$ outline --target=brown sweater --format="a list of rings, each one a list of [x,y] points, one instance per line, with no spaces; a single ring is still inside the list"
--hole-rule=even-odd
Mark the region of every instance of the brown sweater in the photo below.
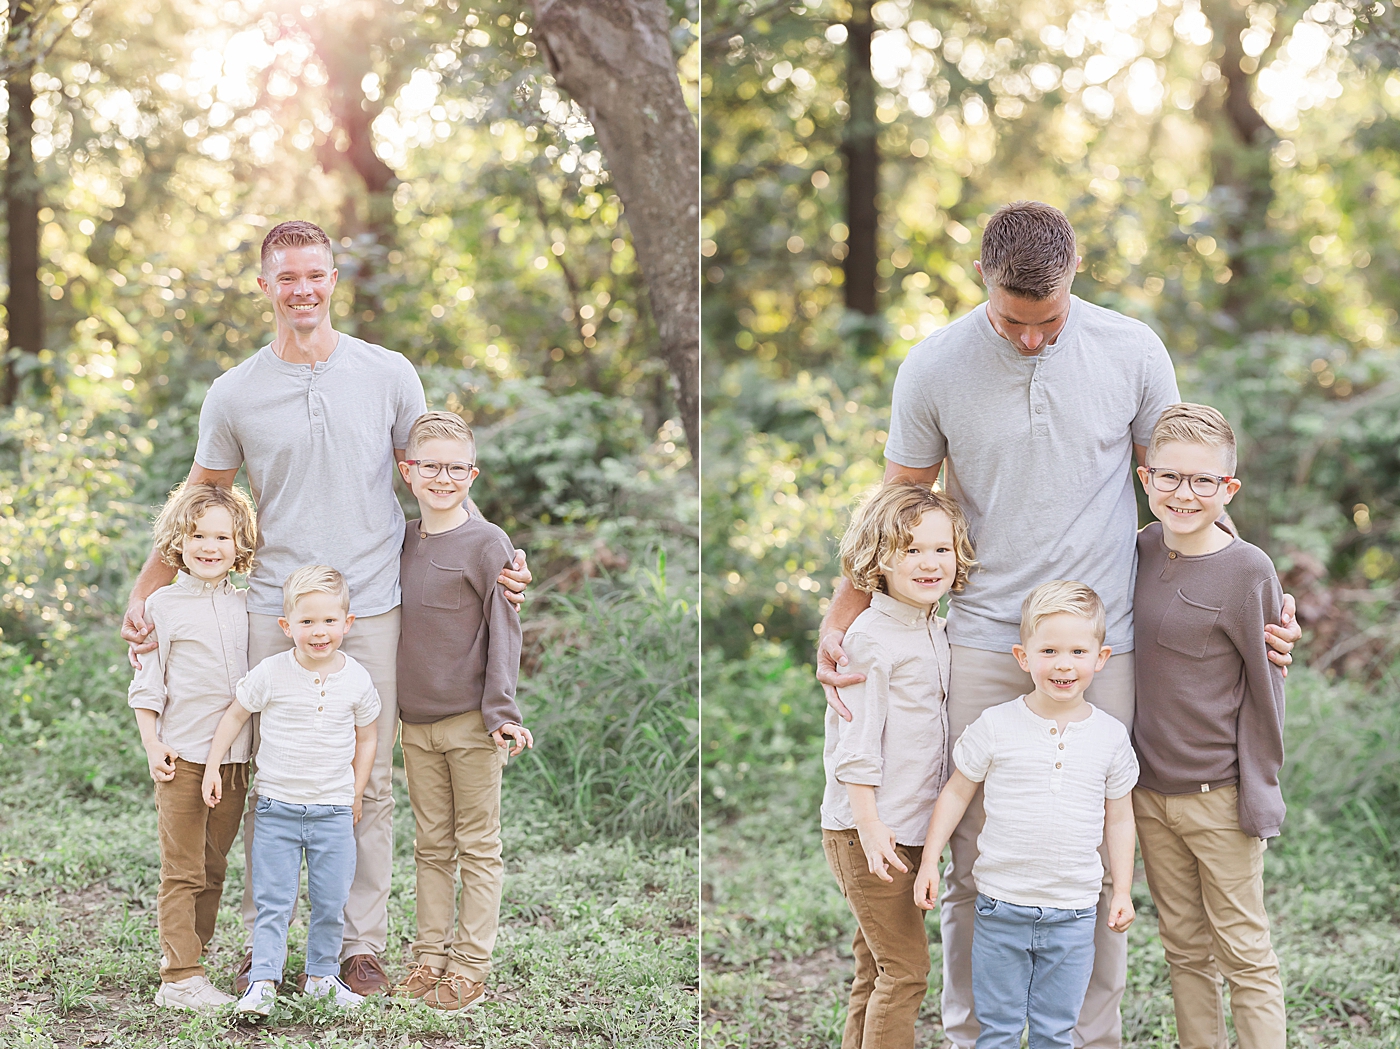
[[[496,582],[501,569],[513,561],[513,547],[503,530],[475,515],[464,524],[447,532],[430,535],[421,534],[418,519],[407,523],[401,559],[402,618],[397,660],[397,692],[400,719],[409,724],[429,723],[472,710],[481,710],[487,732],[523,720],[514,699],[521,655],[521,629],[519,617]]]
[[[1140,786],[1167,795],[1195,793],[1237,782],[1239,828],[1250,836],[1268,838],[1278,835],[1285,812],[1278,776],[1283,759],[1284,684],[1281,670],[1267,659],[1264,625],[1280,622],[1282,593],[1274,567],[1265,552],[1239,538],[1215,553],[1190,557],[1170,551],[1162,540],[1162,525],[1154,521],[1138,532],[1138,568],[1134,601],[1136,698],[1133,739],[1141,764]]]

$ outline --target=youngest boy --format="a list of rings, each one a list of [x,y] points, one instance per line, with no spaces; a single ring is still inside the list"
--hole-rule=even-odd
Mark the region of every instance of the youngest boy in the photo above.
[[[953,745],[954,772],[934,808],[914,892],[916,904],[927,911],[937,904],[940,855],[982,782],[985,786],[985,821],[972,874],[977,887],[972,955],[972,974],[979,1049],[1019,1049],[1027,1022],[1031,1046],[1069,1049],[1093,965],[1096,906],[1104,873],[1098,846],[1106,842],[1112,886],[1108,926],[1122,933],[1135,918],[1129,892],[1134,858],[1132,788],[1139,772],[1126,729],[1119,721],[1089,704],[1083,695],[1111,653],[1104,645],[1105,611],[1098,594],[1080,582],[1053,581],[1034,588],[1022,604],[1021,643],[1012,652],[1035,686],[1030,694],[986,710]]]
[[[1267,554],[1216,525],[1237,490],[1235,437],[1225,417],[1209,406],[1185,403],[1166,409],[1152,432],[1145,466],[1138,471],[1157,521],[1138,533],[1138,570],[1134,602],[1137,708],[1133,734],[1143,773],[1133,798],[1142,855],[1170,973],[1179,1040],[1183,1049],[1224,1049],[1228,1044],[1219,973],[1230,983],[1232,1012],[1241,1049],[1282,1049],[1285,1043],[1285,1002],[1263,899],[1262,868],[1265,839],[1279,834],[1285,810],[1278,777],[1283,758],[1284,683],[1281,671],[1267,659],[1263,624],[1279,621],[1283,592]]]
[[[503,875],[500,818],[501,779],[509,739],[511,757],[534,744],[514,700],[521,652],[520,619],[496,582],[501,569],[512,564],[514,549],[504,532],[464,505],[478,471],[473,433],[457,415],[431,411],[414,422],[400,471],[419,503],[421,518],[407,523],[401,560],[402,614],[397,674],[404,763],[416,826],[415,839],[417,938],[412,947],[416,965],[395,992],[439,1009],[456,1010],[476,1004],[484,993],[496,936]],[[455,867],[461,876],[461,897],[454,929]]]
[[[306,993],[349,1007],[363,1002],[339,977],[344,912],[356,866],[354,831],[377,748],[376,722],[382,703],[365,667],[338,649],[354,621],[347,582],[337,569],[316,565],[295,570],[283,584],[284,615],[278,622],[295,647],[262,660],[237,686],[235,699],[216,728],[202,785],[205,802],[213,808],[222,794],[217,763],[253,713],[261,714],[250,876],[257,911],[248,986],[234,1007],[237,1012],[269,1015],[283,971],[289,922],[296,903],[302,858],[305,854],[310,915],[306,949]]]

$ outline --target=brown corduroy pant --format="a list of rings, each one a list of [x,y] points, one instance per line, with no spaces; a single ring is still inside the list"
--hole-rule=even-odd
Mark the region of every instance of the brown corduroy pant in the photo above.
[[[222,797],[218,805],[211,810],[200,795],[205,766],[176,758],[174,779],[154,784],[161,858],[161,878],[157,898],[157,917],[162,955],[160,973],[162,982],[177,982],[205,972],[199,960],[214,932],[227,864],[227,855],[238,832],[249,779],[247,763],[226,763],[221,766]]]
[[[891,883],[869,872],[867,859],[855,829],[822,832],[826,859],[858,924],[852,945],[856,963],[841,1049],[913,1049],[916,1022],[927,988],[930,965],[924,912],[914,904],[913,887],[922,859],[923,846],[897,845],[896,852],[909,871],[902,873],[890,867]]]

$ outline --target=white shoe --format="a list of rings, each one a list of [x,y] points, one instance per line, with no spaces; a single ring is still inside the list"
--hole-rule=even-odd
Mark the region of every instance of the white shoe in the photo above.
[[[251,1013],[263,1016],[269,1015],[275,1002],[276,994],[276,984],[270,980],[260,980],[251,982],[235,1006],[235,1013]]]
[[[310,996],[316,998],[329,998],[333,1004],[342,1007],[358,1007],[364,1000],[364,996],[357,994],[336,974],[322,977],[308,976],[304,990]]]
[[[233,997],[216,989],[204,974],[198,974],[180,981],[163,983],[155,996],[155,1004],[163,1008],[195,1010],[201,1012],[212,1012],[235,1001]]]

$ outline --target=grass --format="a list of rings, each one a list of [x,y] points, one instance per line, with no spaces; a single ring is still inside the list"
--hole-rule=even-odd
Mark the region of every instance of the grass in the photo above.
[[[638,846],[626,837],[560,848],[548,823],[531,823],[541,814],[507,804],[507,870],[501,929],[487,1003],[460,1017],[376,998],[360,1012],[340,1012],[296,995],[281,997],[270,1021],[258,1026],[155,1009],[158,951],[154,904],[159,869],[153,804],[134,793],[86,801],[31,794],[18,782],[0,796],[0,1047],[119,1046],[132,1048],[237,1044],[265,1046],[673,1046],[695,1039],[695,852],[690,846]],[[403,975],[413,928],[412,818],[399,773],[396,819],[398,843],[390,907],[390,975]],[[242,951],[237,906],[242,883],[242,845],[235,845],[216,936],[207,958],[212,979],[227,991]],[[292,926],[290,974],[298,971],[305,955],[305,904]]]
[[[159,949],[155,913],[159,860],[151,786],[125,697],[128,673],[106,627],[79,638],[51,663],[35,663],[14,646],[0,645],[0,1049],[102,1046],[160,1049],[240,1045],[278,1047],[535,1047],[667,1049],[696,1042],[698,982],[694,623],[693,580],[666,583],[664,561],[629,584],[601,582],[569,598],[538,595],[526,625],[535,632],[520,703],[541,744],[540,753],[507,768],[502,802],[506,873],[500,931],[485,1003],[459,1016],[380,997],[347,1013],[292,993],[280,998],[268,1022],[255,1024],[156,1009]],[[406,972],[414,929],[413,821],[401,769],[396,770],[395,857],[389,912],[388,969],[395,980]],[[237,909],[243,882],[242,841],[234,844],[219,923],[205,962],[216,985],[228,991],[243,948]],[[305,955],[305,903],[291,927],[289,974],[299,972]]]
[[[814,685],[801,696],[793,671],[776,652],[762,652],[750,667],[730,671],[739,688],[713,696],[725,710],[710,724],[711,676],[706,676],[707,792],[702,875],[702,1036],[708,1049],[798,1049],[839,1046],[852,967],[849,943],[854,924],[823,859],[813,797],[820,784],[820,748],[813,719],[795,705],[821,703]],[[1284,835],[1266,853],[1265,879],[1275,947],[1284,969],[1290,1046],[1400,1046],[1400,858],[1395,847],[1400,812],[1384,802],[1400,762],[1396,690],[1389,681],[1367,691],[1301,673],[1290,677],[1289,754],[1284,786],[1291,805]],[[1176,1043],[1175,1020],[1156,918],[1139,866],[1134,892],[1139,919],[1130,932],[1129,983],[1123,1006],[1125,1045],[1137,1049],[1171,1049]],[[928,920],[933,970],[918,1026],[918,1046],[943,1045],[938,1015],[942,956],[935,915]],[[739,775],[771,757],[776,746],[787,774],[767,779]],[[709,748],[713,730],[733,742],[730,725],[743,725],[750,746]],[[1337,767],[1366,770],[1364,784]]]

